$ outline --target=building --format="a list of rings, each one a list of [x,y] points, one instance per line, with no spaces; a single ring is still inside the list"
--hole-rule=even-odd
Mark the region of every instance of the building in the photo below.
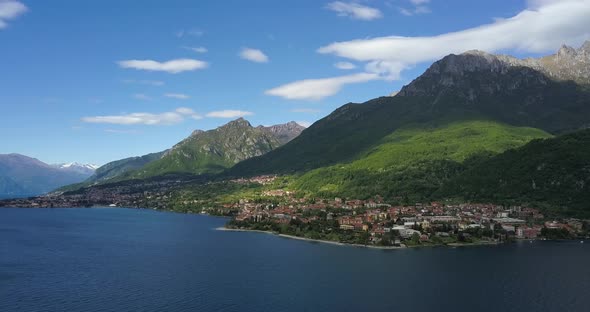
[[[341,224],[340,227],[340,229],[345,230],[353,230],[356,228],[352,225],[346,224]]]
[[[524,239],[534,239],[540,236],[542,227],[538,226],[534,227],[521,226],[516,229],[516,234],[517,238]]]
[[[413,234],[417,234],[420,235],[421,233],[420,231],[409,229],[403,226],[394,226],[391,230],[398,231],[401,237],[406,239],[411,237]]]
[[[524,224],[525,222],[525,220],[512,218],[506,217],[502,217],[498,218],[493,218],[492,220],[497,223],[499,223],[503,225],[515,225]]]

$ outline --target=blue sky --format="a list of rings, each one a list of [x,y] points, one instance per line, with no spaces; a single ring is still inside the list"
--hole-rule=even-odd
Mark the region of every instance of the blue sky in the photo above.
[[[270,125],[293,120],[311,124],[347,102],[361,102],[396,91],[420,74],[435,60],[447,54],[476,49],[513,54],[520,57],[543,55],[556,50],[563,43],[576,46],[590,37],[590,2],[586,0],[479,1],[465,0],[392,0],[340,1],[301,0],[204,1],[172,0],[112,0],[90,1],[68,0],[0,0],[0,129],[3,133],[0,153],[22,153],[49,163],[74,161],[101,164],[117,159],[159,151],[170,147],[197,129],[212,129],[242,115],[254,124]]]

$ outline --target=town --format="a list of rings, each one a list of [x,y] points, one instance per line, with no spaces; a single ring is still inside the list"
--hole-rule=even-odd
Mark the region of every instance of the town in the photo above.
[[[299,194],[295,191],[280,187],[277,176],[268,175],[205,183],[181,180],[164,180],[145,183],[140,188],[132,183],[112,185],[108,187],[94,187],[69,193],[0,201],[0,206],[9,207],[113,207],[145,208],[188,213],[197,213],[228,216],[232,218],[226,225],[227,229],[264,231],[306,239],[388,248],[437,245],[495,244],[520,239],[582,239],[587,236],[590,222],[582,219],[546,217],[539,209],[516,205],[508,206],[478,203],[431,202],[425,203],[401,204],[386,200],[379,195],[368,199],[321,198]],[[234,193],[233,197],[225,196]]]
[[[519,206],[504,207],[499,205],[467,203],[459,204],[445,204],[437,202],[400,206],[394,206],[384,202],[380,196],[367,200],[345,200],[341,198],[312,200],[294,197],[292,191],[274,190],[263,194],[282,198],[282,204],[277,206],[245,200],[224,207],[239,210],[233,221],[228,224],[228,228],[262,230],[313,239],[365,245],[388,246],[398,246],[476,244],[491,244],[518,239],[564,239],[582,236],[587,232],[589,220],[565,219],[560,221],[548,220],[537,209]]]

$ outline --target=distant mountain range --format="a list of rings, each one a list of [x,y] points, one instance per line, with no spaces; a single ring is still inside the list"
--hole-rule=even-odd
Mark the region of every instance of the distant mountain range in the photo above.
[[[50,165],[42,162],[37,159],[18,154],[0,154],[0,197],[14,197],[31,196],[46,193],[62,186],[83,181],[93,174],[97,166],[86,164],[73,163]]]
[[[207,131],[195,130],[191,135],[168,150],[137,157],[132,157],[111,162],[97,169],[93,175],[81,183],[64,187],[61,191],[71,190],[92,185],[129,179],[140,179],[162,175],[185,174],[211,174],[218,173],[245,159],[262,155],[296,138],[305,128],[295,122],[290,122],[267,127],[263,126],[254,127],[245,119],[239,118],[215,129]]]
[[[92,175],[100,166],[92,164],[82,164],[77,162],[73,162],[71,163],[66,163],[51,165],[53,167],[61,170],[68,171],[77,172],[84,175]]]
[[[398,92],[360,104],[348,103],[306,129],[294,123],[269,127],[253,127],[246,120],[238,119],[214,130],[198,131],[165,152],[120,161],[103,166],[89,182],[100,183],[100,194],[111,186],[114,193],[123,184],[129,192],[142,190],[142,179],[164,181],[172,174],[186,174],[207,181],[271,174],[286,175],[283,186],[305,196],[336,197],[365,199],[379,195],[392,202],[413,203],[424,201],[484,201],[502,204],[531,204],[551,213],[589,217],[587,188],[590,181],[590,159],[588,155],[590,119],[590,42],[576,49],[564,45],[556,54],[539,58],[519,59],[504,55],[495,55],[479,51],[469,51],[459,55],[449,55],[431,65],[424,73]],[[90,186],[75,192],[76,196],[95,194]],[[11,181],[0,181],[5,185],[11,185]],[[156,189],[159,182],[149,184]]]

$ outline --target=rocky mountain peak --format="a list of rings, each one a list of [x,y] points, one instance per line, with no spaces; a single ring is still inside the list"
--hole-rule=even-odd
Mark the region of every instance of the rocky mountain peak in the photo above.
[[[537,81],[544,84],[549,79],[559,81],[573,81],[579,84],[590,84],[590,41],[586,41],[578,50],[564,44],[555,54],[539,58],[531,58],[521,59],[506,55],[496,55],[477,50],[471,50],[458,55],[451,54],[436,62],[421,76],[405,87],[398,93],[402,96],[413,95],[431,95],[436,96],[440,87],[449,87],[461,85],[473,87],[473,83],[465,80],[474,73],[498,75],[506,75],[507,79],[519,79],[519,83]]]
[[[576,56],[577,54],[577,50],[574,48],[563,44],[556,54],[558,58],[572,58]]]
[[[285,124],[285,126],[293,128],[296,127],[300,128],[301,127],[305,128],[305,127],[301,125],[294,121],[290,121]]]
[[[280,124],[267,127],[261,126],[257,127],[272,136],[277,138],[282,145],[290,141],[299,135],[302,131],[306,129],[305,127],[300,125],[296,121],[291,121],[284,124]]]
[[[234,120],[220,127],[219,129],[227,127],[252,127],[249,121],[245,120],[245,119],[241,117],[239,118]]]
[[[205,131],[197,129],[198,130],[194,130],[191,134],[190,136],[192,137],[196,136],[205,132]]]

